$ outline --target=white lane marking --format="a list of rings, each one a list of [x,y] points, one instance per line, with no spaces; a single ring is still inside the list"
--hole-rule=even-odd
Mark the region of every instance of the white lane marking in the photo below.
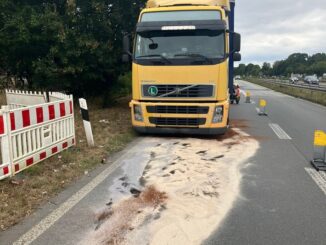
[[[312,168],[305,168],[306,171],[311,177],[317,185],[324,193],[326,196],[326,174],[323,172],[319,172]]]
[[[65,214],[77,204],[94,189],[101,183],[116,169],[123,163],[121,160],[126,157],[127,153],[128,155],[136,145],[127,152],[121,156],[111,165],[101,173],[85,186],[77,192],[46,217],[39,222],[38,224],[33,227],[23,235],[16,241],[12,245],[22,245],[22,244],[26,245],[30,244],[35,240],[53,225],[57,221]]]
[[[326,172],[322,171],[318,173],[325,179],[326,182]]]
[[[291,140],[292,138],[277,124],[270,123],[269,125],[270,127],[278,137],[280,139],[284,139]]]

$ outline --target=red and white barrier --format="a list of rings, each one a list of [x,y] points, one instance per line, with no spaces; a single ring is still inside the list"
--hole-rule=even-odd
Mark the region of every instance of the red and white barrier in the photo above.
[[[53,102],[67,99],[70,99],[70,95],[62,94],[64,93],[53,92],[49,92],[49,102]]]
[[[7,105],[8,105],[10,109],[15,109],[24,107],[32,105],[42,104],[47,102],[46,99],[46,94],[43,92],[22,91],[16,90],[11,90],[7,89],[6,91],[5,89],[6,99]]]
[[[0,179],[2,179],[15,174],[43,160],[68,148],[75,144],[74,112],[72,96],[62,95],[63,99],[53,102],[36,105],[28,106],[16,109],[10,109],[7,105],[0,110],[0,132],[2,161],[0,164]]]
[[[11,166],[11,162],[12,163],[10,151],[9,152],[10,146],[9,140],[8,125],[8,113],[3,113],[2,109],[1,111],[0,109],[0,137],[1,149],[0,175],[0,179],[3,179],[12,175]]]

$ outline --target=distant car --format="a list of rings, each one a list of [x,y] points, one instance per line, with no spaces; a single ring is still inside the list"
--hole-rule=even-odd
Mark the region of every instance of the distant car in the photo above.
[[[291,77],[289,81],[291,84],[294,84],[298,83],[299,79],[296,77]]]
[[[241,76],[237,75],[236,77],[235,75],[235,80],[240,80],[241,78]]]
[[[317,76],[313,75],[314,76],[307,76],[304,78],[304,82],[308,84],[309,84],[313,85],[311,84],[319,85],[319,80]]]

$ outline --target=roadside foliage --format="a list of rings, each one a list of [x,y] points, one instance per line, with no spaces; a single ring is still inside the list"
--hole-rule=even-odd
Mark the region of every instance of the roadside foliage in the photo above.
[[[260,75],[269,76],[288,76],[293,73],[298,74],[315,74],[322,77],[326,70],[326,53],[318,53],[310,56],[304,53],[295,53],[290,55],[286,60],[277,61],[272,64],[265,62],[261,67],[256,64],[251,64],[246,65],[241,63],[235,70],[235,75],[248,76],[256,76]]]
[[[115,85],[120,74],[124,73],[129,68],[121,65],[121,41],[124,33],[132,33],[140,10],[144,4],[145,0],[135,0],[131,1],[123,0],[42,0],[1,0],[0,5],[0,77],[3,82],[2,86],[6,87],[8,81],[13,77],[20,81],[28,81],[29,88],[38,88],[56,90],[62,90],[79,95],[97,95],[102,93]]]

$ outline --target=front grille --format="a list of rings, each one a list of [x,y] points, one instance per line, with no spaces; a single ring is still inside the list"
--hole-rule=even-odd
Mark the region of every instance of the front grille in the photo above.
[[[207,114],[209,110],[209,107],[205,106],[206,107],[202,106],[147,106],[147,112],[150,113],[156,113],[169,114],[167,113],[174,114]]]
[[[203,125],[206,123],[206,119],[204,118],[162,118],[150,117],[149,119],[150,123],[160,126],[196,126]]]
[[[144,97],[149,97],[153,98],[157,97],[166,98],[202,98],[213,97],[214,93],[214,86],[212,85],[193,85],[190,84],[186,85],[142,85],[142,92]]]

